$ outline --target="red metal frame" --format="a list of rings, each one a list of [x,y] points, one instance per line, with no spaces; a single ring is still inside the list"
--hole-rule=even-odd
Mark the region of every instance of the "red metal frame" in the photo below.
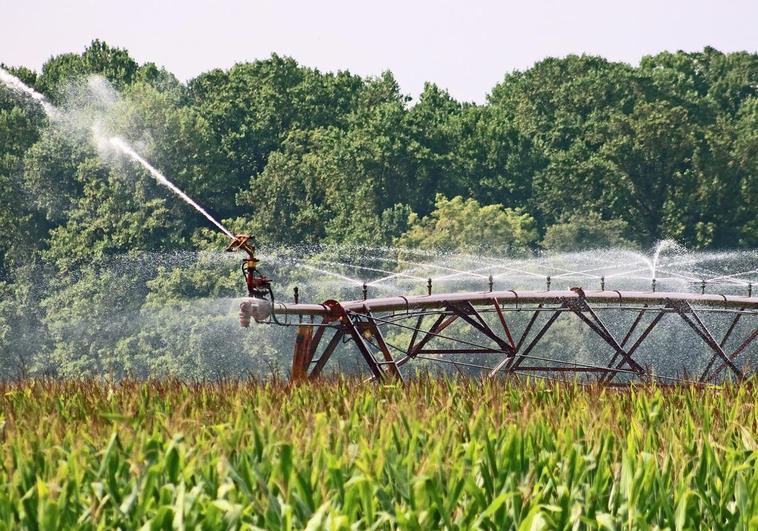
[[[269,310],[276,316],[300,316],[291,377],[297,381],[319,377],[341,342],[350,343],[357,350],[374,381],[403,380],[401,368],[415,359],[449,364],[481,371],[488,377],[528,375],[552,378],[571,373],[606,384],[656,379],[660,381],[680,381],[686,378],[657,375],[654,367],[643,367],[634,355],[667,315],[676,316],[694,332],[712,352],[697,382],[706,383],[729,377],[739,382],[755,371],[758,310],[758,298],[734,296],[680,293],[651,293],[583,290],[577,288],[567,291],[526,291],[476,292],[394,297],[342,302],[328,301],[323,304],[295,304],[275,303]],[[544,337],[563,314],[574,316],[573,325],[590,331],[609,348],[607,357],[598,352],[598,361],[581,363],[542,355],[537,349]],[[700,315],[706,312],[726,312],[734,315],[721,341],[717,340]],[[610,309],[636,312],[633,322],[625,330],[615,330],[599,313]],[[513,337],[510,312],[532,312],[517,342]],[[392,329],[412,333],[408,347],[392,345],[385,334]],[[486,365],[475,360],[494,355],[500,356],[494,365]],[[535,334],[531,334],[542,313],[550,313]],[[302,324],[303,317],[322,318],[320,323]],[[729,353],[724,349],[731,338],[739,345]],[[333,334],[319,355],[320,344],[331,330]],[[637,336],[637,332],[647,316],[653,317]],[[494,317],[494,328],[482,314],[486,312]],[[428,328],[423,323],[436,314],[436,318]],[[247,300],[247,306],[256,304],[255,300]],[[745,337],[735,338],[741,329]]]

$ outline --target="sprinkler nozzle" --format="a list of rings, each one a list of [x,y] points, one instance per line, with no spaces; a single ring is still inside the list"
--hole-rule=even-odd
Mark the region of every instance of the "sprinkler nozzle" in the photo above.
[[[244,301],[240,304],[240,308],[239,317],[241,326],[248,327],[252,318],[257,322],[264,322],[272,315],[272,305],[268,300],[262,299],[252,299]]]
[[[250,302],[245,301],[240,304],[239,320],[241,327],[248,328],[251,322],[252,306]]]

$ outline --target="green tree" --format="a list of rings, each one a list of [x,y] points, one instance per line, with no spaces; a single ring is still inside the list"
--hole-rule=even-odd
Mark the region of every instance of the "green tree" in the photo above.
[[[485,252],[490,251],[516,253],[526,252],[535,243],[537,236],[534,219],[522,210],[506,208],[501,205],[481,205],[474,199],[465,200],[460,196],[450,199],[437,195],[435,204],[436,208],[430,215],[422,218],[412,214],[409,224],[410,228],[394,241],[400,248],[429,249],[447,251]]]
[[[540,245],[546,250],[553,252],[568,252],[617,247],[627,247],[632,244],[625,236],[628,231],[628,224],[621,219],[605,220],[597,213],[591,212],[585,215],[575,214],[563,222],[549,226]]]
[[[278,149],[291,130],[334,126],[340,128],[344,126],[361,85],[360,78],[345,72],[334,74],[322,74],[317,70],[300,67],[293,59],[273,55],[269,60],[238,64],[227,71],[213,70],[191,81],[188,86],[188,99],[191,105],[207,123],[215,141],[207,145],[209,164],[205,173],[225,182],[227,189],[243,190],[250,178],[263,172],[270,153]],[[237,215],[245,213],[242,208],[230,212],[225,210],[223,215]]]
[[[134,80],[139,70],[139,65],[131,58],[125,49],[111,47],[106,42],[95,39],[85,50],[82,54],[68,53],[52,57],[43,66],[39,82],[44,93],[51,94],[55,100],[65,98],[65,90],[68,85],[87,75],[98,74],[103,76],[119,88],[123,88]]]

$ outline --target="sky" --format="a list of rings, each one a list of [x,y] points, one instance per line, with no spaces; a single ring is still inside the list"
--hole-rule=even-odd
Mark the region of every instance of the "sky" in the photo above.
[[[642,0],[622,2],[611,0],[436,1],[390,0],[373,1],[209,0],[0,0],[0,63],[39,69],[50,56],[65,52],[81,52],[95,37],[127,50],[139,63],[150,61],[166,68],[184,81],[212,68],[227,68],[238,62],[267,58],[272,53],[294,57],[299,63],[326,71],[347,70],[367,77],[391,69],[405,94],[417,97],[427,80],[447,89],[458,100],[483,102],[493,87],[509,72],[526,69],[543,58],[585,53],[637,64],[642,56],[666,50],[698,51],[709,45],[723,51],[758,50],[758,1],[754,0]]]

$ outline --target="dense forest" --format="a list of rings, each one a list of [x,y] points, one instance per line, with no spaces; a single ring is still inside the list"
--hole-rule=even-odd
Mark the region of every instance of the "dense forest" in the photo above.
[[[234,230],[253,233],[262,245],[327,243],[513,253],[554,252],[604,246],[648,247],[666,237],[694,249],[755,248],[758,238],[758,53],[725,53],[709,48],[697,53],[667,52],[643,58],[637,67],[587,55],[545,59],[529,69],[506,74],[481,105],[457,101],[431,82],[415,100],[404,95],[390,72],[365,79],[347,72],[325,73],[280,56],[205,73],[185,83],[152,63],[139,64],[125,51],[95,40],[83,53],[53,56],[37,73],[23,67],[5,67],[71,116],[100,114],[176,184]],[[144,373],[189,365],[176,360],[176,350],[191,358],[193,368],[212,353],[171,316],[176,310],[159,305],[188,296],[230,296],[240,291],[237,276],[209,277],[194,252],[222,246],[205,219],[127,162],[108,161],[77,128],[52,126],[40,108],[0,85],[0,374],[7,377],[27,374]],[[194,267],[160,267],[145,254],[181,252]],[[144,323],[145,308],[166,319]],[[168,328],[176,337],[171,344],[164,337]],[[199,312],[194,322],[208,320]]]

